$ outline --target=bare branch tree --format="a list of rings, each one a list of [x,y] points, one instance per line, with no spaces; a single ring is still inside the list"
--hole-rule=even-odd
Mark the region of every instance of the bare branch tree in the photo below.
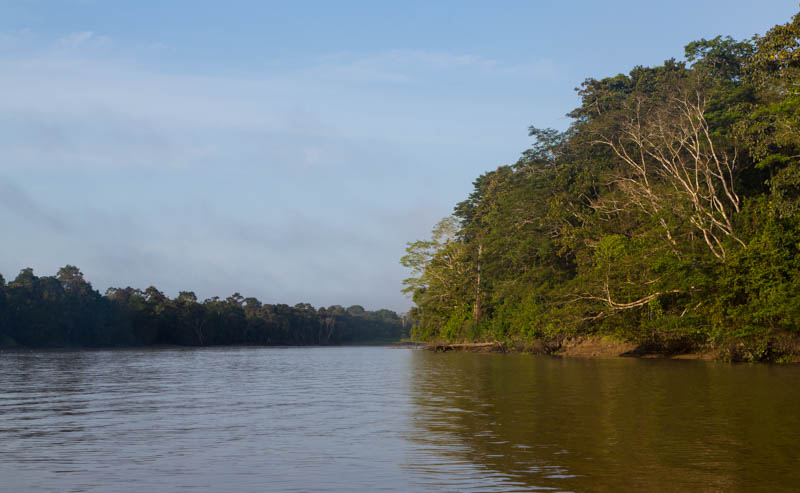
[[[666,211],[675,213],[679,210],[673,202],[677,198],[684,205],[688,205],[685,219],[699,231],[713,254],[723,260],[726,255],[724,238],[731,238],[743,246],[744,242],[735,234],[731,215],[740,211],[740,199],[733,187],[737,161],[737,151],[729,153],[717,145],[705,117],[706,99],[702,91],[696,90],[671,96],[665,102],[649,103],[643,96],[634,98],[627,103],[614,135],[601,135],[593,142],[607,146],[626,166],[627,172],[616,177],[614,184],[628,199],[627,207],[633,206],[650,215],[661,216],[659,220],[670,242],[674,245],[672,234],[661,212]],[[592,205],[598,211],[605,212],[619,209],[620,205],[597,202]]]

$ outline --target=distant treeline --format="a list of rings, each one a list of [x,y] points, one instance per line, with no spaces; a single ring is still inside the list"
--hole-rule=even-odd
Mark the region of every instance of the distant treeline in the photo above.
[[[696,40],[685,47],[685,62],[671,59],[656,67],[635,66],[629,73],[584,81],[578,92],[582,103],[569,114],[573,123],[565,132],[530,127],[535,143],[517,162],[479,176],[470,195],[434,228],[431,239],[410,243],[402,263],[413,271],[405,284],[415,303],[413,337],[428,340],[550,340],[594,334],[618,336],[656,347],[726,346],[732,348],[731,359],[775,359],[798,348],[780,341],[800,341],[800,13],[788,23],[776,26],[764,35],[741,41],[725,37]]]
[[[37,277],[31,268],[23,269],[17,277],[9,283],[0,275],[0,346],[49,347],[101,347],[167,345],[197,346],[222,345],[325,345],[395,341],[407,336],[404,320],[391,310],[366,311],[363,307],[356,305],[345,308],[336,305],[317,309],[306,303],[293,306],[263,304],[255,298],[245,298],[237,293],[225,299],[213,298],[199,302],[193,292],[183,291],[173,300],[154,287],[143,290],[130,288],[109,288],[104,296],[93,288],[76,266],[67,265],[59,270],[56,276]]]

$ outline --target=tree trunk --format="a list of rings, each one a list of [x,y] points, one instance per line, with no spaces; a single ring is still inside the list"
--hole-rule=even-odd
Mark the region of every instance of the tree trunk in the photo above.
[[[476,292],[476,296],[474,305],[473,320],[474,324],[478,324],[480,318],[481,310],[481,266],[482,244],[479,244],[478,248],[477,263]]]

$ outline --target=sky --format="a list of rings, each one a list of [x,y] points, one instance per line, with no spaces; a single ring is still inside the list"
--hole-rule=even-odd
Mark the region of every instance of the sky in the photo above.
[[[399,263],[407,242],[428,237],[432,226],[468,195],[476,176],[514,161],[531,143],[528,126],[568,128],[567,113],[579,104],[574,90],[586,77],[601,78],[682,56],[685,43],[722,34],[742,40],[786,21],[799,10],[796,0],[643,1],[351,2],[184,1],[0,0],[0,272],[10,282],[23,267],[32,267],[37,275],[53,275],[63,264],[77,265],[95,288],[156,286],[170,296],[191,289],[201,299],[238,293],[269,303],[361,306],[406,311],[411,303],[400,291],[407,272]]]

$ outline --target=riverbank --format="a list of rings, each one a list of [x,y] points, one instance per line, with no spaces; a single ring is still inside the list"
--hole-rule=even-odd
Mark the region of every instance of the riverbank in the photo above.
[[[516,353],[571,358],[612,358],[627,357],[647,359],[676,359],[715,360],[733,362],[800,363],[800,335],[781,334],[766,339],[740,340],[718,345],[704,344],[665,344],[639,343],[622,340],[607,336],[588,336],[549,340],[533,340],[491,341],[464,343],[433,342],[425,344],[424,349],[438,352],[459,351],[485,353]]]

